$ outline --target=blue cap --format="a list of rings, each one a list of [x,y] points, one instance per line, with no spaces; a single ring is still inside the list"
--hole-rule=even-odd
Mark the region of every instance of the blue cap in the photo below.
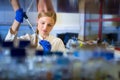
[[[58,63],[56,64],[63,65],[67,65],[71,62],[70,61],[69,59],[64,57],[59,57],[61,58],[57,58],[56,62]]]
[[[13,48],[12,47],[10,56],[16,58],[21,58],[26,57],[26,53],[24,48]]]
[[[20,48],[24,48],[30,45],[30,41],[28,40],[20,40],[19,42],[19,46]]]
[[[14,47],[13,41],[5,41],[7,42],[2,42],[2,47],[10,48]]]
[[[36,50],[35,55],[38,56],[43,56],[44,55],[44,51],[40,50]]]
[[[93,54],[93,57],[96,58],[102,58],[106,60],[110,60],[114,58],[114,53],[110,51],[99,51],[101,52],[97,51],[99,52],[95,51]]]
[[[105,60],[110,60],[114,59],[114,53],[109,51],[105,52],[104,51],[103,56]]]
[[[63,56],[63,52],[57,51],[53,53],[58,56]]]
[[[46,56],[50,56],[53,55],[53,52],[49,51],[44,51],[44,55]]]

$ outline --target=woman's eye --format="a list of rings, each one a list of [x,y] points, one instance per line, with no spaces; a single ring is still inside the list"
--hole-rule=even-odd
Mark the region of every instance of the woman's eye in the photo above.
[[[41,24],[45,24],[43,21]]]
[[[40,24],[45,24],[45,22],[41,21],[40,20]]]
[[[47,25],[50,27],[53,25],[49,24]]]

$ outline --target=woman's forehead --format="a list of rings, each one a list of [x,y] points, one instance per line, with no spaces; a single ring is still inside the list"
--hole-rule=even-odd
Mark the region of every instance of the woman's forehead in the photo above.
[[[54,19],[52,17],[44,16],[40,18],[37,20],[47,22],[54,23]]]

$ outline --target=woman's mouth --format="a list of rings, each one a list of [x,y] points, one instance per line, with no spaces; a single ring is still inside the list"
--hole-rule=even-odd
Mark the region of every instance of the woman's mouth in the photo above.
[[[42,32],[46,33],[47,31],[46,30],[42,30]]]

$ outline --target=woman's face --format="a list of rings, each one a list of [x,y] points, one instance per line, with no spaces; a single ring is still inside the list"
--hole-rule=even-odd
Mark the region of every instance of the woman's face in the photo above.
[[[39,32],[39,34],[43,37],[44,37],[48,36],[54,25],[54,19],[50,17],[44,16],[46,17],[42,17],[38,19],[38,24],[37,28]]]

